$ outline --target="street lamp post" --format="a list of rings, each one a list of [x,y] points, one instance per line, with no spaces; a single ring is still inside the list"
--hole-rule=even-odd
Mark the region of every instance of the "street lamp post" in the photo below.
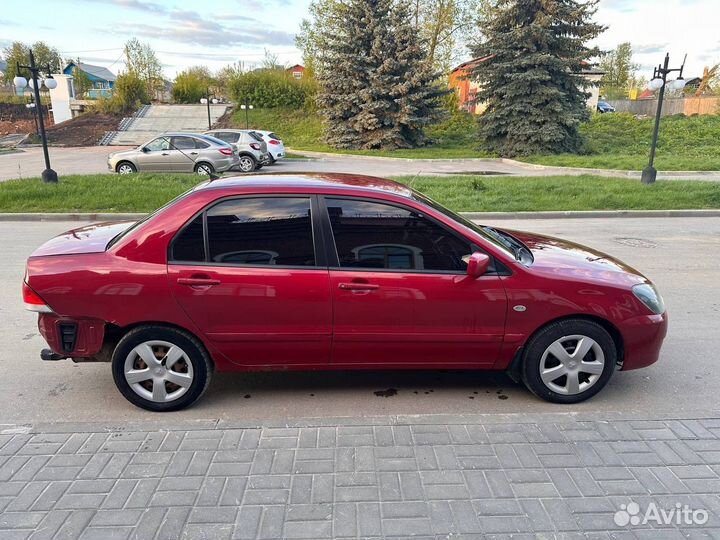
[[[658,97],[658,102],[652,139],[648,166],[642,171],[641,180],[643,184],[651,184],[656,181],[657,171],[654,166],[654,161],[659,131],[659,127],[664,96],[667,83],[667,75],[675,71],[679,72],[677,79],[671,82],[672,89],[681,90],[685,87],[685,81],[682,77],[686,56],[680,68],[669,69],[669,53],[667,53],[663,64],[654,69],[653,77],[648,84],[648,88],[653,91],[660,90]]]
[[[52,77],[49,66],[46,66],[47,78],[42,82],[39,77],[41,69],[36,66],[34,56],[32,50],[29,50],[30,66],[26,66],[17,64],[17,70],[19,74],[20,69],[28,69],[31,73],[31,78],[35,101],[35,108],[37,115],[37,120],[43,147],[44,158],[46,167],[41,176],[44,182],[53,183],[58,183],[58,174],[51,168],[50,163],[47,141],[40,97],[40,85],[44,82],[45,86],[50,90],[57,87],[57,82]],[[13,82],[18,91],[23,90],[28,84],[28,80],[19,75],[14,78]]]
[[[218,99],[213,95],[212,100],[209,88],[209,86],[206,90],[206,97],[201,98],[200,102],[207,105],[208,130],[212,129],[211,116],[210,107],[210,103],[214,104],[218,104]]]
[[[249,110],[251,110],[255,107],[251,104],[249,104],[249,100],[246,96],[245,103],[240,106],[242,110],[245,110],[246,122],[246,130],[249,129]]]

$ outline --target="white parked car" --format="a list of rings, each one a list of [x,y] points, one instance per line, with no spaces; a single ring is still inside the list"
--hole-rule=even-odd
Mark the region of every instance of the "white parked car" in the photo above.
[[[270,131],[253,130],[257,133],[261,135],[263,139],[267,144],[268,152],[271,158],[270,163],[275,163],[277,160],[285,158],[286,153],[283,141],[279,137],[278,135]]]

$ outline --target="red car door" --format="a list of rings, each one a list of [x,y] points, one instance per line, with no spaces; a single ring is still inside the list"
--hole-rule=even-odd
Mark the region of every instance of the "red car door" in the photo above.
[[[501,277],[495,269],[478,278],[467,277],[465,260],[477,247],[455,231],[407,207],[359,199],[325,197],[325,203],[335,245],[337,260],[331,262],[330,280],[334,311],[334,340],[332,358],[333,364],[403,366],[438,368],[453,366],[492,366],[496,359],[504,336],[507,301]]]
[[[214,205],[184,228],[171,244],[168,277],[176,300],[208,340],[231,361],[242,365],[268,367],[290,365],[325,366],[329,361],[331,334],[331,299],[327,266],[315,256],[311,198],[306,196],[254,196],[227,200]]]

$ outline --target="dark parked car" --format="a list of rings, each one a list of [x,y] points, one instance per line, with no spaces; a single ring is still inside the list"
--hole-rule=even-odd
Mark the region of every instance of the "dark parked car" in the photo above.
[[[614,107],[607,102],[600,100],[602,101],[598,101],[597,107],[597,111],[600,113],[609,113],[617,111]]]
[[[29,256],[23,288],[25,307],[39,313],[39,329],[50,348],[41,352],[44,360],[72,359],[110,361],[117,388],[130,402],[152,411],[182,409],[202,396],[214,372],[262,370],[395,369],[481,369],[506,371],[543,399],[569,404],[590,398],[604,387],[616,369],[631,370],[657,362],[668,324],[661,295],[646,277],[611,256],[556,238],[477,225],[403,185],[379,178],[337,174],[248,176],[204,182],[141,221],[97,224],[77,229],[50,240]]]

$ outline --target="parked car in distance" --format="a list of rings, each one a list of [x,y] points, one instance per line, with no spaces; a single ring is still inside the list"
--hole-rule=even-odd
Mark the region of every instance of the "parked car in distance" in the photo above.
[[[607,102],[600,100],[602,101],[598,101],[597,107],[597,111],[600,113],[609,113],[617,111],[614,107]]]
[[[39,331],[50,346],[41,353],[43,360],[109,361],[118,390],[133,404],[154,411],[178,410],[196,401],[207,388],[212,374],[226,371],[366,369],[481,369],[505,371],[544,400],[570,404],[590,398],[605,386],[615,370],[639,369],[657,361],[668,324],[662,297],[644,275],[606,254],[556,238],[474,224],[408,187],[385,179],[341,174],[239,176],[204,182],[138,222],[103,223],[79,228],[47,241],[29,257],[22,289],[26,308],[39,313]]]
[[[286,157],[286,153],[283,141],[279,137],[278,135],[273,132],[269,131],[255,130],[255,132],[261,135],[263,139],[267,144],[268,152],[270,156],[271,165],[277,161]]]
[[[205,132],[205,134],[212,136],[231,144],[236,148],[239,156],[239,161],[237,167],[241,172],[251,172],[262,167],[266,163],[270,163],[270,157],[268,153],[268,147],[262,136],[251,130],[223,129],[218,129]]]
[[[231,145],[218,139],[200,134],[179,132],[162,134],[135,149],[111,153],[108,157],[108,168],[112,171],[122,174],[129,174],[137,172],[193,172],[204,175],[227,171],[238,164],[238,157]]]

